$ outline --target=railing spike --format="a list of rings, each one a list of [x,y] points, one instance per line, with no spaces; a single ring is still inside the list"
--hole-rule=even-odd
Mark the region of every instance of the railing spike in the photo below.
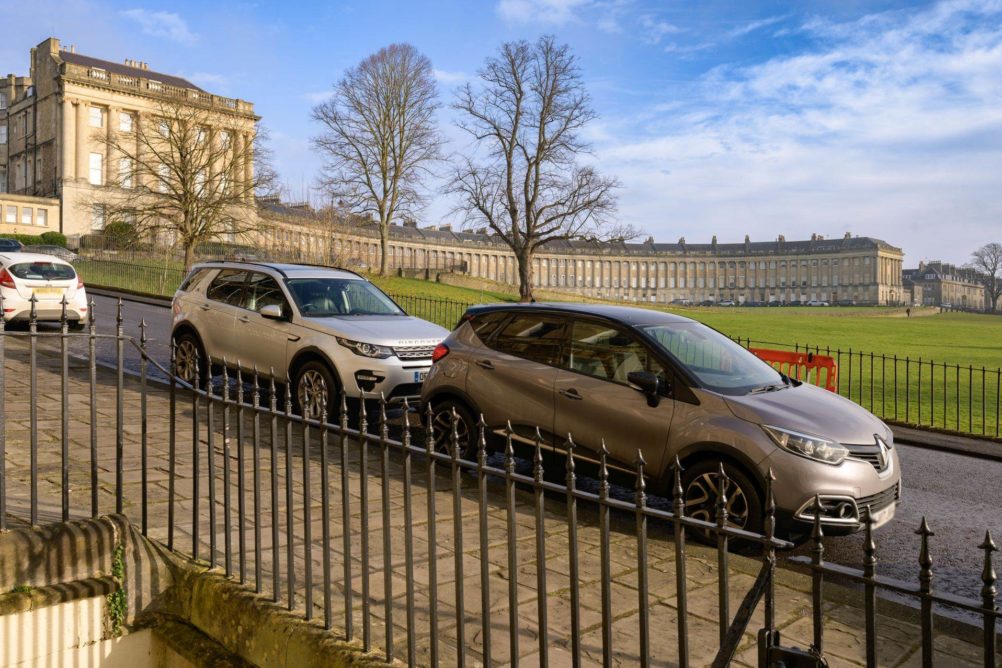
[[[514,474],[515,465],[514,462],[514,450],[512,438],[513,432],[512,426],[509,419],[506,424],[505,433],[506,440],[504,457],[505,455],[505,470],[508,475]]]
[[[718,483],[716,509],[716,518],[718,527],[722,527],[726,526],[728,516],[727,505],[728,501],[727,496],[727,488],[729,484],[729,480],[726,474],[722,461],[718,467]]]
[[[483,414],[480,412],[477,423],[478,435],[478,439],[477,458],[478,464],[481,468],[486,467],[487,463],[486,434],[486,430],[487,426]]]
[[[636,481],[635,485],[636,497],[636,505],[642,507],[646,505],[646,484],[644,472],[646,464],[642,451],[638,449],[636,458],[634,462],[636,469]]]
[[[534,480],[537,482],[542,482],[544,475],[542,448],[542,436],[538,425],[535,429],[534,444],[533,471]]]
[[[609,474],[607,462],[609,452],[604,439],[601,439],[600,455],[599,478],[599,493],[600,499],[604,500],[608,498],[609,490]]]

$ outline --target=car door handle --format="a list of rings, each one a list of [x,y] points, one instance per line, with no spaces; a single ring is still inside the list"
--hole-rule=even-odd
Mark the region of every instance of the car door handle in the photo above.
[[[243,323],[249,323],[249,317],[245,316],[243,316],[237,319]]]
[[[487,370],[494,370],[494,366],[492,362],[488,360],[478,360],[474,363],[480,367]]]
[[[565,397],[569,399],[576,400],[582,400],[583,398],[575,389],[571,388],[569,389],[560,390],[560,394]]]
[[[200,304],[200,309],[204,311],[208,311],[212,308],[209,305],[203,304],[201,306]]]

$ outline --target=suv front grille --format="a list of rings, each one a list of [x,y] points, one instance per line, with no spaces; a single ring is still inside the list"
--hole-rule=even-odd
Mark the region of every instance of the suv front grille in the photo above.
[[[890,451],[886,452],[883,463],[881,461],[880,447],[875,444],[868,444],[864,445],[856,444],[843,444],[849,451],[849,458],[866,462],[872,465],[876,471],[880,472],[885,471],[890,460]]]
[[[394,347],[394,354],[400,359],[414,360],[415,359],[431,359],[435,346],[407,346],[403,347]]]
[[[900,483],[895,485],[875,494],[857,499],[856,503],[861,516],[866,506],[870,506],[872,512],[877,512],[891,505],[899,499],[900,487]]]

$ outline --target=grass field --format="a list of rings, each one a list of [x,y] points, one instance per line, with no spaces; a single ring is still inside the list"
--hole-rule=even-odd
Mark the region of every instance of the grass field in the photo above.
[[[746,308],[739,307],[685,308],[667,309],[707,324],[734,338],[764,348],[815,350],[822,354],[830,353],[839,362],[839,392],[888,420],[987,436],[999,437],[1002,424],[1002,318],[962,313],[939,313],[931,309],[914,309],[911,318],[900,308],[822,307]],[[409,312],[452,329],[468,304],[514,300],[513,295],[487,286],[481,290],[416,279],[369,276],[370,280],[390,294]],[[184,275],[176,263],[134,263],[82,260],[75,264],[86,283],[165,296],[171,296]]]

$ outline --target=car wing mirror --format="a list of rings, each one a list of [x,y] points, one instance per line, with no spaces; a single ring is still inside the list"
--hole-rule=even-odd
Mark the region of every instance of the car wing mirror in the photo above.
[[[648,371],[634,371],[627,374],[627,379],[630,386],[646,395],[649,406],[653,407],[657,406],[660,400],[659,388],[660,384],[658,378],[655,374]]]
[[[270,304],[262,307],[259,311],[260,315],[269,319],[281,320],[285,317],[281,306],[276,304]]]

